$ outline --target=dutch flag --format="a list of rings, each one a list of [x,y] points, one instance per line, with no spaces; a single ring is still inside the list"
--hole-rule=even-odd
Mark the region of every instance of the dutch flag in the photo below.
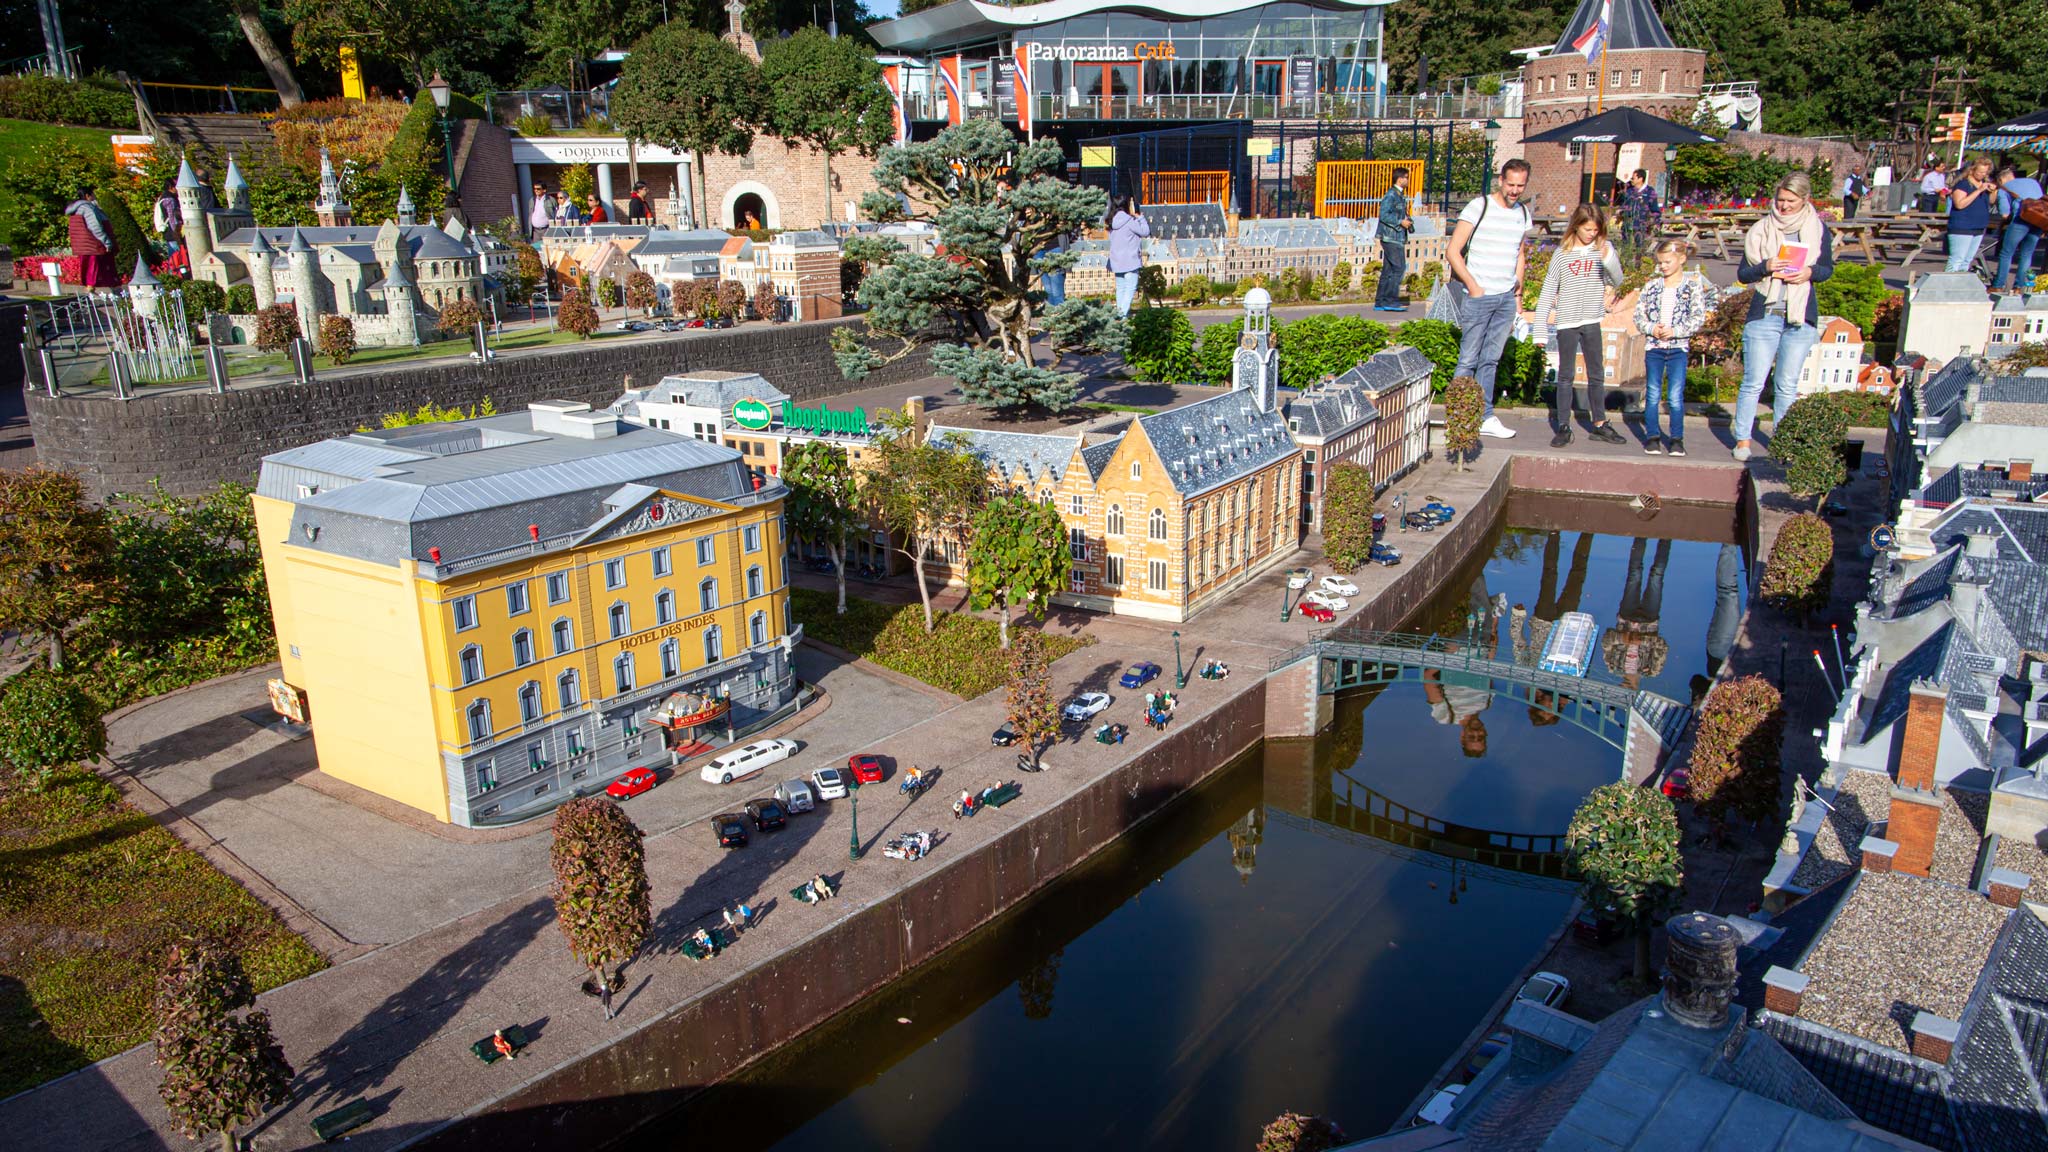
[[[1589,63],[1596,62],[1609,36],[1611,19],[1611,0],[1603,0],[1597,22],[1573,42],[1574,49],[1580,52]]]

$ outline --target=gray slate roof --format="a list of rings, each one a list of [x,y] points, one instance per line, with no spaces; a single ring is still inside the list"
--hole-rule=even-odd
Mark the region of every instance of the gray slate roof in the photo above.
[[[1226,220],[1221,206],[1213,204],[1187,204],[1183,205],[1147,205],[1143,207],[1143,213],[1153,238],[1172,240],[1188,238],[1223,238],[1227,233]]]
[[[728,233],[715,229],[673,230],[657,229],[646,232],[646,238],[630,250],[629,255],[636,257],[670,256],[720,252],[731,237]]]
[[[1931,272],[1919,278],[1911,290],[1910,299],[1913,304],[1968,303],[1988,303],[1989,295],[1982,280],[1973,273]]]
[[[1925,486],[1921,498],[1930,503],[1948,505],[1974,498],[2019,501],[2030,501],[2048,495],[2048,473],[2042,473],[2027,481],[2009,481],[2003,474],[1976,468],[1953,467]]]
[[[1176,490],[1185,496],[1195,495],[1237,479],[1299,453],[1279,412],[1260,412],[1249,389],[1239,389],[1188,405],[1137,418],[1137,422],[1161,459]]]
[[[1410,345],[1389,345],[1364,362],[1338,376],[1336,385],[1347,387],[1358,387],[1375,396],[1390,390],[1404,388],[1417,379],[1431,374],[1434,365],[1425,355]]]
[[[1650,0],[1616,0],[1611,8],[1609,49],[1616,51],[1644,48],[1670,48],[1675,46]],[[1586,29],[1597,23],[1603,0],[1582,0],[1553,49],[1552,54],[1575,52],[1573,44]]]
[[[979,459],[1006,482],[1019,485],[1058,483],[1081,442],[1077,436],[951,427],[934,423],[927,428],[927,443],[937,443],[950,436],[963,437],[965,450]]]
[[[1286,249],[1329,248],[1337,246],[1337,239],[1322,222],[1314,220],[1276,219],[1272,220],[1243,221],[1240,225],[1237,241],[1241,247],[1267,246]]]
[[[1930,530],[1930,537],[1938,549],[1961,541],[1971,531],[1991,530],[1999,536],[1999,555],[2039,564],[2048,562],[2048,507],[1989,503],[1974,503],[1947,510]]]
[[[705,370],[696,372],[664,376],[652,388],[628,390],[606,410],[627,416],[637,416],[642,402],[681,404],[727,411],[741,399],[755,399],[772,406],[790,398],[758,373],[717,370]]]
[[[1293,398],[1285,407],[1285,414],[1296,437],[1317,437],[1326,441],[1367,421],[1378,419],[1379,412],[1365,392],[1357,387],[1341,387],[1334,384]]]
[[[2048,378],[2022,375],[1999,375],[1988,378],[1981,383],[1979,395],[1982,401],[2023,404],[2048,404]],[[2002,301],[2015,298],[2002,296]]]
[[[379,230],[379,226],[351,226],[347,227],[273,228],[239,228],[221,241],[224,247],[241,247],[253,245],[256,235],[261,234],[269,244],[278,249],[289,249],[300,236],[310,248],[360,246],[358,262],[375,263],[374,244]],[[436,226],[429,224],[397,226],[402,239],[415,259],[452,259],[476,256],[473,250]]]

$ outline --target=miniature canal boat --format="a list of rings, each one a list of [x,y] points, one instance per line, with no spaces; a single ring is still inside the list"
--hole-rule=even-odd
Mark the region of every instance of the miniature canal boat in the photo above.
[[[1539,668],[1546,671],[1582,677],[1586,674],[1600,631],[1593,618],[1587,613],[1575,611],[1566,613],[1552,627],[1539,661]]]

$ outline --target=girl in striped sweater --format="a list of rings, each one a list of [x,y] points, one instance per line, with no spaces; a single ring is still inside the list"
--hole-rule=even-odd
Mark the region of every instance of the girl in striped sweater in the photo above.
[[[1607,225],[1601,210],[1591,204],[1581,204],[1570,217],[1564,243],[1552,259],[1534,312],[1538,323],[1555,326],[1558,356],[1552,447],[1566,447],[1573,438],[1571,419],[1576,358],[1584,356],[1592,437],[1611,444],[1625,443],[1620,433],[1608,425],[1605,410],[1605,378],[1602,361],[1601,320],[1613,306],[1624,275],[1616,250],[1607,239]]]

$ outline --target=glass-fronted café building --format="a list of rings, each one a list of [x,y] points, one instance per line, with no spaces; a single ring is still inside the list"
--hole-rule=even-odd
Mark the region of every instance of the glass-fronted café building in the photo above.
[[[1290,0],[1260,4],[1241,0],[1055,0],[1013,8],[968,0],[957,0],[870,27],[882,51],[886,76],[901,105],[898,133],[916,139],[968,118],[994,117],[1033,135],[1054,134],[1066,139],[1132,130],[1233,119],[1346,119],[1376,116],[1383,96],[1382,9],[1392,0]]]

